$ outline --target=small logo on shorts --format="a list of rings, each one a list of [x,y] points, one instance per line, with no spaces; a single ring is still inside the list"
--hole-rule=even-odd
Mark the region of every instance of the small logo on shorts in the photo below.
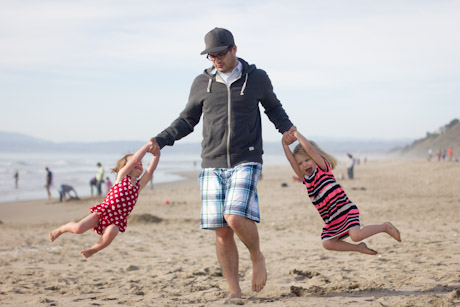
[[[249,146],[249,151],[254,151],[255,148],[252,146],[250,148]]]

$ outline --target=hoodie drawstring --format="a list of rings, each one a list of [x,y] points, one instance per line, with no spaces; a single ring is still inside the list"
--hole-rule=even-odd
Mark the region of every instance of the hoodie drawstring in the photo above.
[[[246,73],[245,81],[243,85],[241,90],[240,95],[244,95],[244,93],[247,83],[248,77],[248,73]]]
[[[244,95],[244,92],[246,88],[248,79],[248,73],[246,73],[245,80],[241,89],[240,94],[240,95]],[[211,91],[212,78],[209,78],[207,89],[207,93],[210,93]]]

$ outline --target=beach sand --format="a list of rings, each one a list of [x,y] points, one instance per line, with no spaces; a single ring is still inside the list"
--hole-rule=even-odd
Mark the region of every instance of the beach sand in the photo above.
[[[350,198],[358,205],[362,225],[391,221],[401,230],[402,244],[385,234],[379,234],[364,241],[381,254],[375,256],[346,252],[333,252],[323,249],[320,238],[323,222],[307,196],[304,186],[292,180],[293,174],[289,166],[266,166],[258,188],[262,222],[258,224],[262,250],[266,257],[268,270],[268,283],[261,293],[250,292],[252,272],[247,248],[237,239],[240,256],[240,277],[244,304],[254,306],[460,306],[460,163],[429,162],[421,161],[370,161],[355,167],[355,180],[339,180]],[[228,291],[215,255],[214,231],[200,230],[200,197],[197,173],[188,174],[192,179],[174,183],[155,185],[154,191],[145,187],[128,222],[127,231],[119,235],[110,246],[86,260],[78,252],[95,244],[99,237],[92,230],[82,235],[64,234],[53,243],[49,242],[48,233],[65,222],[82,219],[98,199],[87,199],[62,203],[45,200],[0,204],[0,306],[221,306]],[[342,163],[335,171],[336,176],[347,173]]]

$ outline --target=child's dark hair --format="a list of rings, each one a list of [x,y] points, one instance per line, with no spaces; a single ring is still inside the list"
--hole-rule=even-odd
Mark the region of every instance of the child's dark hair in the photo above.
[[[315,149],[329,164],[332,170],[333,169],[334,169],[337,164],[337,162],[336,158],[332,156],[333,155],[327,153],[314,142],[310,140],[309,142],[310,142]],[[300,143],[294,148],[293,153],[295,155],[300,155],[309,157],[309,156],[305,150],[301,145]]]
[[[127,158],[133,155],[134,154],[127,154],[119,160],[117,162],[116,167],[111,169],[112,172],[114,173],[118,173],[120,169],[124,167],[125,166],[127,162]]]

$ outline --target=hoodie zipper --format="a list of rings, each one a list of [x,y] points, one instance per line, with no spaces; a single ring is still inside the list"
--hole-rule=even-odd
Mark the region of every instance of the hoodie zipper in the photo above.
[[[227,85],[228,101],[228,126],[227,145],[227,167],[230,168],[231,168],[230,150],[230,146],[231,126],[231,84],[229,85]]]
[[[227,89],[228,107],[228,120],[227,124],[228,128],[227,143],[226,147],[227,147],[226,151],[227,157],[227,168],[231,168],[230,150],[231,128],[231,117],[232,119],[231,106],[232,102],[231,97],[231,85],[235,82],[241,78],[242,74],[232,81],[233,82],[229,85],[228,85],[222,80],[218,74],[216,74],[216,82],[222,83],[226,85]],[[248,75],[246,72],[246,79],[242,89],[240,93],[240,95],[244,95],[244,91],[246,86]],[[210,92],[210,88],[211,82],[209,82],[208,87],[208,92]]]

